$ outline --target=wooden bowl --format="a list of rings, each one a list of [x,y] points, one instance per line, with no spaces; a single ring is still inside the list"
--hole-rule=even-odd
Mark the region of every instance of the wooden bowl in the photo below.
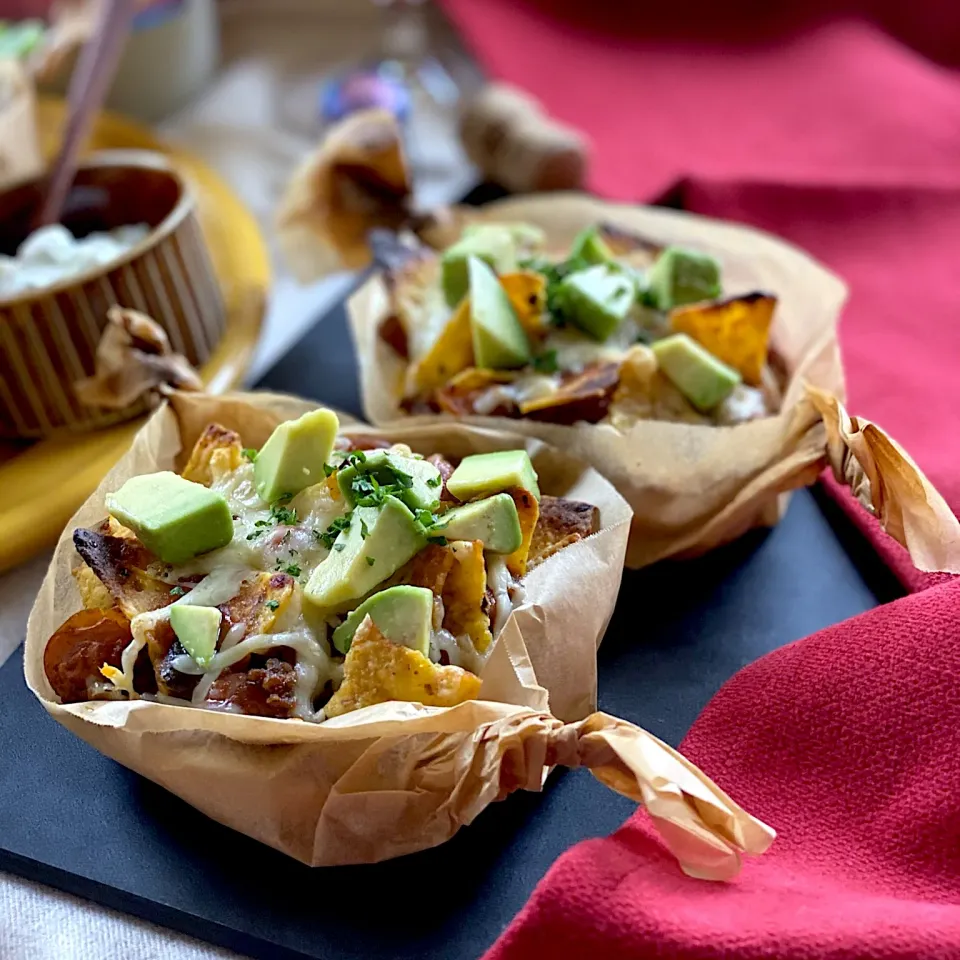
[[[73,383],[93,374],[96,348],[105,325],[107,309],[115,304],[139,310],[153,317],[166,330],[173,348],[198,367],[210,357],[224,330],[226,308],[200,228],[193,194],[160,154],[119,151],[100,154],[79,168],[60,221],[76,236],[144,222],[152,228],[147,238],[115,260],[42,289],[0,299],[0,437],[37,438],[107,426],[141,414],[146,408],[144,400],[118,411],[86,407],[75,396]],[[0,252],[11,255],[29,232],[29,225],[42,197],[42,178],[33,179],[0,192]]]

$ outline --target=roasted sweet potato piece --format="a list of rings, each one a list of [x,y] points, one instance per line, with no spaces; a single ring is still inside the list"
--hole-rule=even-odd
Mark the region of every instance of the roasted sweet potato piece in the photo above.
[[[619,380],[619,362],[602,362],[589,365],[581,373],[565,376],[554,394],[528,401],[520,405],[521,416],[552,423],[570,425],[580,421],[596,423],[605,418]]]
[[[532,568],[565,547],[596,532],[599,528],[599,509],[590,503],[543,495],[541,499],[539,517],[531,539],[528,568]]]
[[[702,303],[679,307],[670,312],[670,321],[674,330],[688,334],[717,358],[740,372],[746,384],[753,386],[761,386],[763,370],[767,359],[769,335],[777,300],[775,296],[760,292],[712,303]]]
[[[474,361],[472,334],[469,311],[470,307],[469,298],[464,298],[456,308],[430,349],[409,371],[407,389],[408,394],[425,395],[443,386],[454,376],[471,367]]]
[[[241,438],[237,433],[218,424],[213,423],[208,425],[196,442],[182,474],[185,479],[208,486],[217,480],[236,469],[243,461],[243,448]]]
[[[54,691],[63,703],[83,702],[93,698],[97,692],[94,684],[107,686],[99,668],[105,664],[120,668],[122,652],[132,639],[130,623],[124,614],[115,608],[82,610],[68,618],[48,640],[43,657],[44,671]]]
[[[125,615],[130,619],[141,613],[163,607],[173,602],[177,598],[170,595],[171,585],[147,572],[150,567],[158,563],[157,558],[135,539],[113,536],[82,528],[74,531],[73,540],[77,552],[108,591]]]

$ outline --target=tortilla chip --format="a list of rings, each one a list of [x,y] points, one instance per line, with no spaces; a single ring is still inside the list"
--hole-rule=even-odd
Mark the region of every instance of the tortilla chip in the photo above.
[[[516,372],[498,371],[485,368],[469,367],[451,379],[449,383],[434,392],[433,399],[438,408],[442,411],[457,415],[474,414],[477,401],[492,387],[514,381],[517,376]],[[504,398],[503,402],[485,410],[486,415],[516,416],[517,410],[516,404],[510,398]]]
[[[546,308],[546,278],[541,274],[531,271],[522,271],[503,275],[499,278],[517,317],[530,339],[535,341],[544,335],[548,328],[544,321]]]
[[[392,700],[419,702],[429,706],[450,707],[478,696],[481,684],[479,677],[459,667],[434,664],[417,650],[391,643],[379,632],[370,617],[366,617],[357,630],[344,663],[344,677],[341,685],[325,707],[326,717],[334,717],[368,706]]]
[[[243,461],[243,447],[240,435],[218,424],[210,423],[196,442],[182,474],[185,479],[208,486],[240,466]]]
[[[521,416],[556,424],[571,425],[577,422],[597,423],[605,417],[618,384],[620,364],[616,362],[592,363],[580,373],[564,379],[555,393],[528,401],[520,405]]]
[[[598,236],[604,241],[615,257],[636,267],[650,267],[664,250],[663,245],[641,235],[606,221],[597,225]]]
[[[777,301],[777,297],[761,292],[746,295],[714,303],[702,303],[676,308],[670,312],[671,325],[675,331],[688,334],[716,357],[738,371],[748,385],[759,386],[762,382],[763,369],[767,359],[769,334]]]
[[[532,536],[529,553],[528,568],[532,568],[565,547],[576,541],[587,537],[599,530],[600,519],[598,507],[585,502],[543,495],[539,505],[539,517]]]
[[[87,529],[77,529],[72,536],[76,550],[126,616],[131,619],[141,613],[160,608],[177,599],[170,596],[171,585],[151,574],[148,569],[158,563],[157,558],[135,539],[114,536]]]
[[[472,334],[469,311],[470,305],[469,297],[465,297],[460,303],[427,354],[412,367],[408,375],[408,392],[415,395],[429,393],[445,384],[453,377],[473,365],[474,360]]]
[[[522,538],[521,546],[506,558],[506,564],[510,572],[516,577],[521,577],[525,574],[531,543],[539,517],[539,504],[535,497],[527,491],[519,488],[514,488],[507,491],[513,498],[517,508],[521,528]]]
[[[72,571],[84,608],[89,610],[112,607],[114,601],[110,592],[86,563],[82,563]]]
[[[386,585],[408,585],[428,588],[438,597],[442,596],[446,579],[454,565],[454,557],[449,547],[436,544],[428,544],[389,579]]]
[[[489,619],[483,611],[482,606],[487,587],[486,569],[482,541],[453,541],[448,546],[454,562],[446,579],[442,594],[444,609],[443,627],[455,636],[469,635],[478,653],[484,653],[492,641]]]

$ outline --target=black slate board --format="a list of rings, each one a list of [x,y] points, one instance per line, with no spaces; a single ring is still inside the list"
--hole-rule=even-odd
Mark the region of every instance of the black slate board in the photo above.
[[[0,668],[0,867],[252,956],[267,958],[467,958],[479,956],[514,915],[554,859],[575,841],[612,832],[632,812],[634,805],[601,787],[586,771],[556,773],[542,794],[518,794],[484,812],[473,825],[439,848],[380,865],[310,870],[207,819],[176,798],[96,753],[49,718],[25,687],[18,654]],[[736,670],[768,651],[898,595],[896,582],[835,509],[816,495],[804,491],[795,497],[783,523],[770,533],[757,532],[703,559],[626,574],[618,607],[600,652],[600,705],[676,745],[710,697]],[[320,323],[263,379],[262,387],[306,395],[359,414],[354,364],[341,307]]]

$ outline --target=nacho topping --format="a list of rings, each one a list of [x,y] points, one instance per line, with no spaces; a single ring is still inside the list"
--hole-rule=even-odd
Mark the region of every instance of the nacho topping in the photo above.
[[[643,418],[707,425],[737,423],[776,413],[783,374],[772,366],[768,354],[777,298],[769,293],[748,292],[724,298],[722,265],[708,252],[664,245],[604,223],[578,233],[566,256],[530,254],[515,227],[486,223],[464,227],[462,237],[441,253],[420,246],[385,274],[393,308],[381,327],[381,338],[408,363],[400,405],[405,411],[536,419],[559,424],[608,423],[624,431]],[[634,374],[634,348],[655,345],[680,334],[694,343],[689,350],[655,350],[649,375],[640,384]],[[763,388],[759,395],[735,387],[740,379],[747,388]],[[725,383],[702,373],[724,372]]]
[[[77,529],[73,538],[81,562],[74,574],[85,609],[71,617],[49,640],[43,661],[49,682],[62,702],[147,698],[170,705],[314,722],[395,698],[446,707],[478,695],[481,674],[497,637],[524,596],[521,580],[528,567],[592,532],[592,506],[543,495],[547,507],[541,524],[536,471],[526,450],[500,451],[457,460],[387,441],[365,444],[331,436],[328,410],[319,433],[313,429],[316,416],[282,425],[262,450],[246,448],[239,434],[211,423],[196,441],[182,476],[161,473],[163,489],[183,486],[225,505],[230,521],[230,541],[210,550],[195,537],[185,558],[169,563],[138,538],[141,529],[166,553],[178,536],[165,525],[157,541],[154,503],[107,496],[116,513],[93,529]],[[267,484],[257,471],[265,450],[277,448]],[[148,488],[157,474],[135,479]]]

